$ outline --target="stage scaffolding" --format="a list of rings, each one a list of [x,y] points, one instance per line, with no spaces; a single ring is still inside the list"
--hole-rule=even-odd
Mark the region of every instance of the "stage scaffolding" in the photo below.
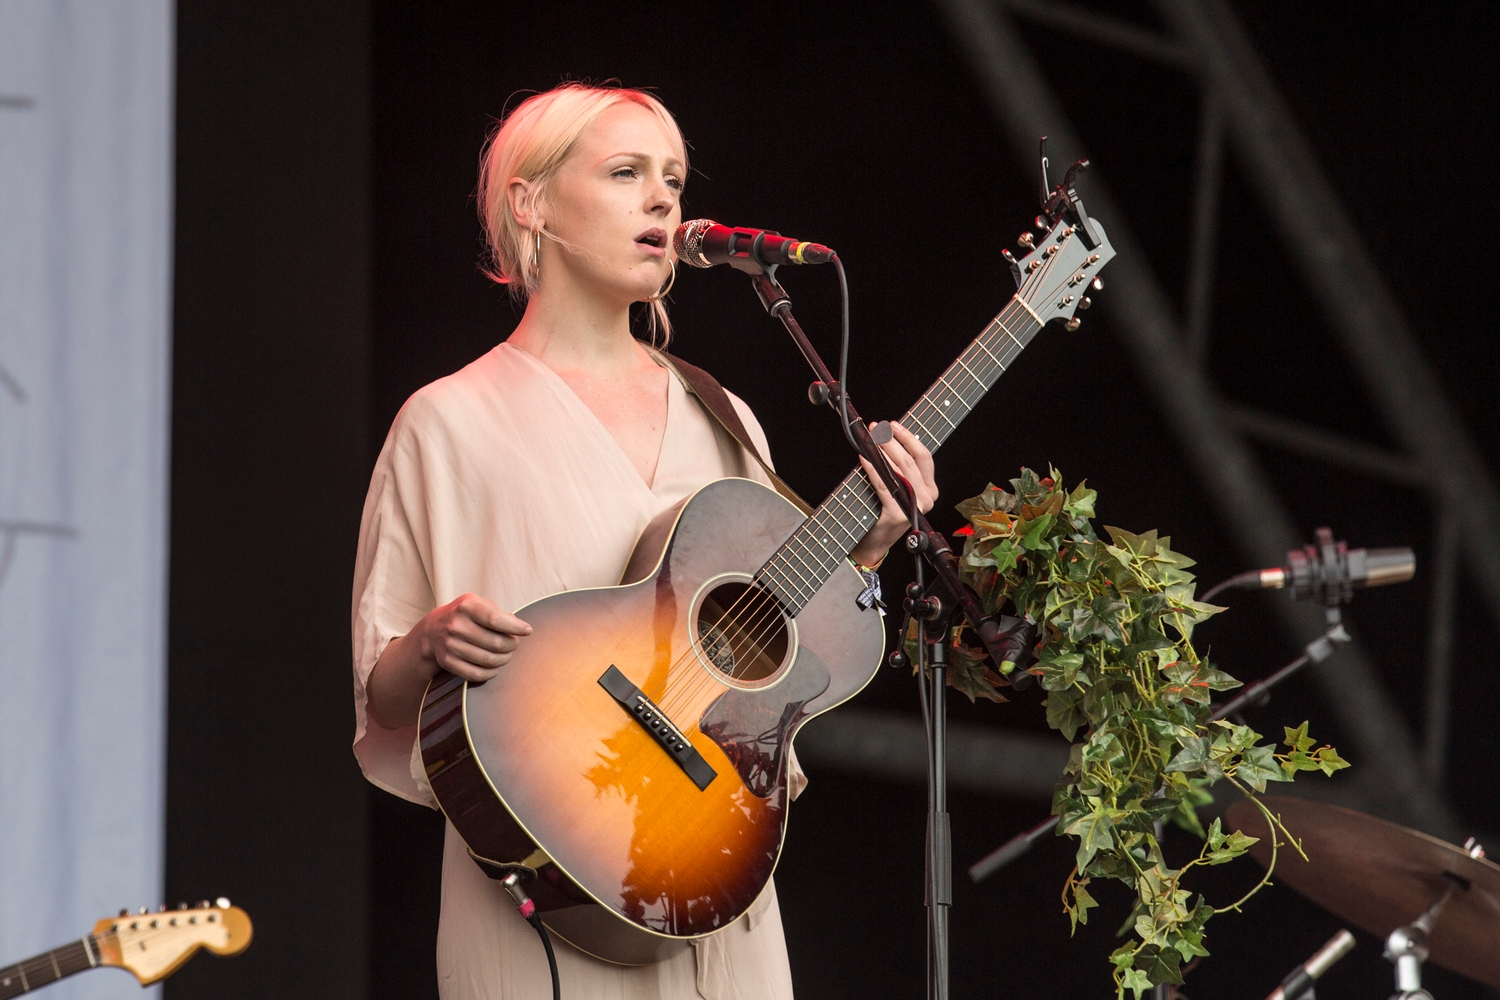
[[[1351,805],[1450,839],[1463,837],[1443,792],[1452,687],[1451,655],[1461,556],[1493,619],[1500,626],[1500,490],[1459,419],[1289,109],[1225,0],[1152,0],[1163,30],[1155,30],[1056,0],[935,0],[1027,176],[1035,173],[1038,136],[1047,135],[1056,176],[1087,148],[1019,32],[1018,19],[1082,37],[1135,58],[1184,71],[1201,89],[1184,308],[1179,312],[1150,269],[1128,219],[1110,195],[1107,164],[1091,170],[1085,183],[1089,210],[1103,220],[1119,253],[1108,274],[1105,308],[1248,565],[1275,566],[1304,541],[1249,443],[1253,441],[1408,488],[1424,485],[1438,525],[1433,548],[1421,553],[1421,573],[1433,575],[1425,665],[1425,717],[1420,741],[1403,718],[1359,639],[1311,670],[1361,766]],[[1210,335],[1224,156],[1232,151],[1373,403],[1403,450],[1389,451],[1275,414],[1228,403],[1202,363]],[[1274,603],[1288,637],[1300,646],[1323,634],[1323,610],[1280,600]],[[824,750],[839,746],[831,731]]]

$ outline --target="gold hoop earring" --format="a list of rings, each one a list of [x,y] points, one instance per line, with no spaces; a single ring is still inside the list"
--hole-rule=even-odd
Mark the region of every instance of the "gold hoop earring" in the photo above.
[[[677,271],[676,260],[670,262],[671,270],[669,277],[663,287],[656,293],[648,297],[645,301],[652,302],[657,302],[662,300],[671,290],[675,282]]]

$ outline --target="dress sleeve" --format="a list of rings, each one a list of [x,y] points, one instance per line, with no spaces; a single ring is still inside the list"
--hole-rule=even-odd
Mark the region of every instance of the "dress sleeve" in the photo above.
[[[420,756],[415,751],[417,726],[388,729],[369,717],[367,709],[367,682],[379,657],[393,639],[404,635],[436,605],[429,573],[431,542],[423,472],[424,436],[420,415],[409,402],[394,424],[375,467],[363,512],[354,574],[352,620],[355,720],[354,752],[366,777],[374,784],[409,801],[437,806],[420,768]]]

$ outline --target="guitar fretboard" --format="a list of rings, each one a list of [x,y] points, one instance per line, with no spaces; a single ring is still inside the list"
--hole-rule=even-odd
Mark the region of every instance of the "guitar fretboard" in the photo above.
[[[85,938],[10,966],[0,968],[0,1000],[11,998],[52,983],[69,975],[95,967],[100,963],[97,940],[93,934]]]
[[[861,468],[855,468],[760,570],[756,578],[773,593],[792,616],[799,613],[877,521],[881,508],[879,498]],[[1040,329],[1033,312],[1014,298],[900,420],[934,454],[1010,366]]]

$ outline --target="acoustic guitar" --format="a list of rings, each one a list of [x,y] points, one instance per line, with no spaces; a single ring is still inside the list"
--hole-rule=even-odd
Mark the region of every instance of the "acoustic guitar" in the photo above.
[[[619,586],[557,593],[515,611],[534,627],[499,675],[480,685],[439,673],[426,690],[419,723],[421,756],[436,798],[482,868],[494,878],[521,875],[549,931],[598,958],[627,966],[662,960],[745,915],[767,884],[780,854],[787,817],[789,752],[800,725],[856,695],[873,677],[883,657],[884,631],[880,615],[856,603],[865,583],[846,558],[879,516],[881,503],[860,468],[855,468],[810,516],[760,483],[738,478],[712,482],[656,518],[641,535]],[[1100,224],[1062,194],[1044,236],[1012,269],[1019,289],[1005,307],[901,420],[934,453],[1046,323],[1087,307],[1090,285],[1114,253]]]
[[[222,956],[240,954],[250,943],[254,929],[246,912],[221,898],[214,904],[204,901],[189,909],[185,903],[175,910],[160,909],[152,913],[143,907],[136,915],[122,909],[118,917],[99,920],[90,934],[72,943],[0,969],[0,1000],[7,1000],[76,973],[104,967],[123,968],[133,973],[143,987],[161,980],[177,970],[202,947]]]

